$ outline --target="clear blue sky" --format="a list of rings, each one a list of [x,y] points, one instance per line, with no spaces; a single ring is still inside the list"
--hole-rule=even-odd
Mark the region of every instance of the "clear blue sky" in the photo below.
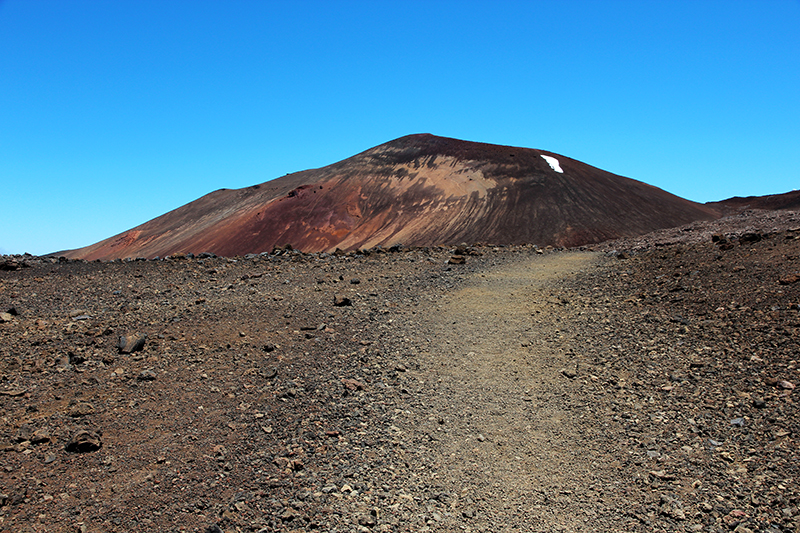
[[[405,134],[426,132],[461,139],[550,150],[700,202],[739,196],[779,193],[800,188],[800,0],[689,0],[407,1],[0,0],[0,253],[45,253],[84,246],[135,226],[219,188],[241,188],[304,169],[324,166]]]

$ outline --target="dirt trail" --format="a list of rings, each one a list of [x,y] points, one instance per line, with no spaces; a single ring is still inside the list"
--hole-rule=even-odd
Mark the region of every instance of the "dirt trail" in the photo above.
[[[616,529],[615,514],[607,505],[608,492],[614,490],[599,479],[602,472],[614,461],[597,450],[593,422],[579,413],[580,399],[565,400],[575,384],[561,372],[575,370],[579,328],[564,311],[556,283],[594,265],[598,256],[584,253],[562,253],[531,258],[472,276],[462,289],[448,295],[438,310],[431,329],[433,347],[424,360],[434,384],[428,387],[436,413],[430,412],[420,429],[428,433],[432,453],[448,486],[452,487],[453,520],[472,519],[470,529],[481,531],[608,531]]]

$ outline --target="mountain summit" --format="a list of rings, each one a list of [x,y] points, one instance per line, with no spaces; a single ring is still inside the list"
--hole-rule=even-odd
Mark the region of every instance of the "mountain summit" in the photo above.
[[[421,246],[482,242],[501,244],[533,243],[538,245],[578,246],[718,217],[716,209],[683,199],[647,184],[607,172],[564,156],[541,150],[471,142],[418,133],[399,138],[323,168],[302,171],[244,189],[220,189],[128,231],[87,247],[61,253],[67,257],[90,259],[164,256],[176,253],[210,252],[227,257],[262,252],[288,244],[305,252],[361,249],[398,244]]]

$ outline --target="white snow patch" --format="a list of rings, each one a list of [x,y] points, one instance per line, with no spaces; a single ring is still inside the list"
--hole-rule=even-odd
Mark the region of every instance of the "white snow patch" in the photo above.
[[[549,156],[545,155],[541,155],[541,156],[550,166],[553,170],[559,173],[563,173],[563,171],[560,166],[559,162],[556,158]]]

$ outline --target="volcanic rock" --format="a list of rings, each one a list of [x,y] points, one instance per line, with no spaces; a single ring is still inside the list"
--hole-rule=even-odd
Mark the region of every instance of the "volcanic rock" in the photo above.
[[[779,283],[782,285],[788,285],[800,281],[800,274],[791,274],[780,278]]]
[[[333,300],[334,306],[338,307],[351,306],[352,302],[350,298],[342,295],[335,295]]]
[[[147,338],[147,334],[131,334],[133,335],[120,336],[119,339],[118,348],[120,353],[127,354],[137,351],[143,350]]]
[[[73,453],[86,453],[96,451],[101,448],[102,444],[100,437],[96,432],[85,430],[81,430],[71,437],[65,446],[65,451]]]

